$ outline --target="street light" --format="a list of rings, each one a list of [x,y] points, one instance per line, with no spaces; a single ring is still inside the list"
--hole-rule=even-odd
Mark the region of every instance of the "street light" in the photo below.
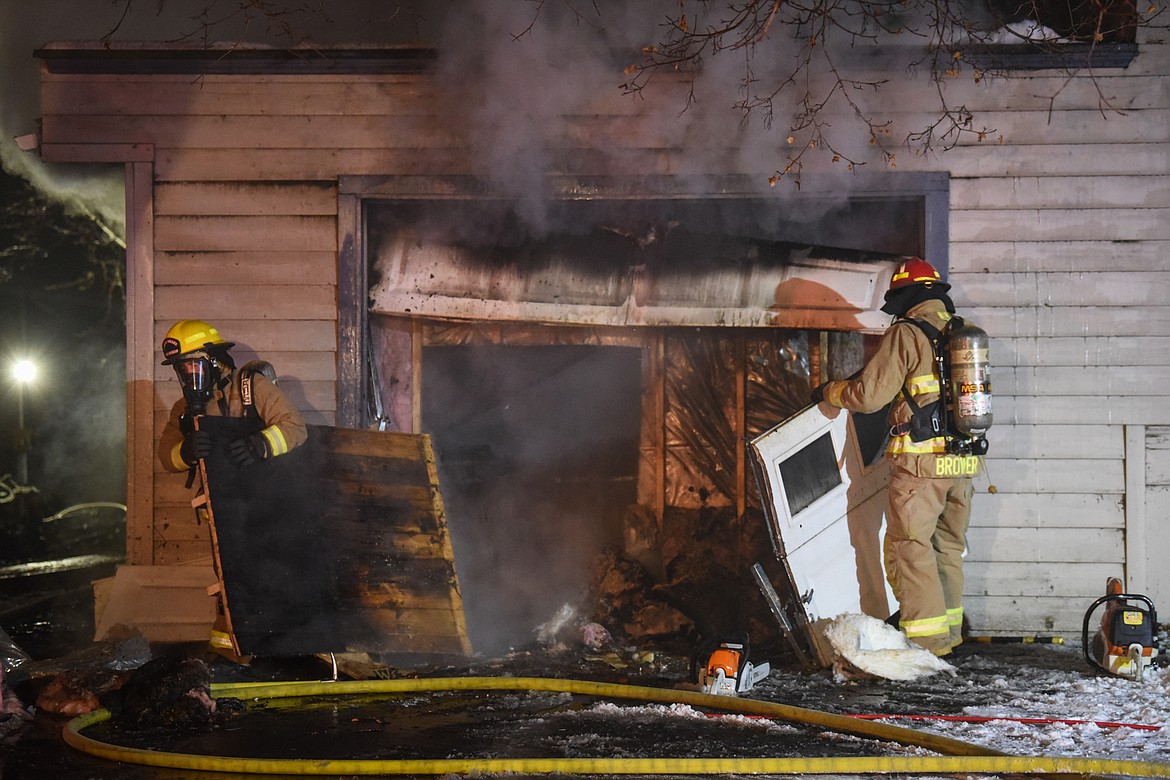
[[[27,359],[22,359],[15,362],[13,366],[13,375],[18,385],[17,397],[18,401],[18,447],[17,480],[19,484],[26,485],[28,481],[28,451],[31,441],[25,429],[24,418],[24,397],[27,386],[35,379],[37,372],[36,365]]]

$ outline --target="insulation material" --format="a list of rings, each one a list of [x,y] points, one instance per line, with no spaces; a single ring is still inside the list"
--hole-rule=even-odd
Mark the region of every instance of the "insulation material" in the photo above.
[[[956,670],[952,665],[912,642],[899,630],[878,619],[864,615],[851,613],[841,615],[831,620],[818,621],[813,627],[831,645],[833,652],[832,668],[839,679],[876,678],[905,681],[919,679],[942,672],[955,676]]]

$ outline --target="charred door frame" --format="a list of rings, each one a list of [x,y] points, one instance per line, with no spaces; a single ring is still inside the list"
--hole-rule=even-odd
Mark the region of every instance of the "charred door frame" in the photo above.
[[[368,288],[366,205],[381,200],[467,200],[498,197],[479,180],[470,176],[445,177],[341,176],[338,181],[338,317],[337,426],[365,428],[371,423],[368,408],[370,380],[367,357]],[[885,195],[919,199],[921,210],[920,252],[946,276],[949,266],[949,173],[943,172],[807,175],[801,182],[801,197],[840,199],[842,191],[858,199],[875,199]],[[667,177],[558,177],[552,180],[559,200],[662,198],[729,200],[762,196],[755,177],[728,176],[704,193],[689,189],[686,182]]]

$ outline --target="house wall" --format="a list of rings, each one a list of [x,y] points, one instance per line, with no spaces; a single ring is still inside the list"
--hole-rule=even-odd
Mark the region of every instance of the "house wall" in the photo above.
[[[990,495],[981,481],[970,534],[965,607],[974,630],[1029,634],[1079,631],[1086,607],[1104,591],[1107,576],[1122,576],[1128,590],[1167,600],[1166,579],[1155,580],[1147,554],[1151,546],[1170,553],[1170,529],[1158,515],[1144,511],[1142,470],[1146,444],[1137,428],[1167,423],[1166,391],[1170,359],[1170,286],[1164,258],[1170,243],[1170,92],[1164,88],[1170,67],[1170,46],[1143,41],[1137,59],[1125,70],[1103,70],[1068,81],[1067,73],[1045,72],[1009,82],[992,81],[984,90],[967,83],[955,98],[979,112],[979,121],[998,128],[995,138],[962,146],[942,156],[952,174],[950,275],[957,303],[991,334],[996,424],[990,435],[989,480],[999,491]]]
[[[950,171],[950,276],[957,305],[991,334],[996,417],[986,479],[979,482],[968,557],[967,611],[974,633],[1078,633],[1084,610],[1110,576],[1126,576],[1128,588],[1167,600],[1166,582],[1149,578],[1146,549],[1165,549],[1170,529],[1153,510],[1159,489],[1133,477],[1133,466],[1158,437],[1143,432],[1170,423],[1164,397],[1170,376],[1170,297],[1162,258],[1170,239],[1170,45],[1142,40],[1139,55],[1128,67],[1075,75],[1054,71],[1018,72],[1003,78],[960,76],[944,86],[951,104],[967,106],[990,132],[924,156],[901,147],[885,171]],[[250,75],[80,72],[48,57],[42,79],[42,154],[49,162],[125,162],[128,170],[129,263],[130,563],[165,564],[207,557],[206,529],[195,524],[182,476],[161,473],[152,449],[179,388],[153,351],[169,324],[187,316],[208,319],[238,345],[239,358],[261,355],[276,365],[283,386],[312,423],[333,424],[344,389],[338,386],[338,258],[353,250],[339,244],[361,221],[338,178],[478,174],[483,166],[442,120],[436,88],[428,75],[395,73]],[[690,168],[678,127],[642,121],[657,108],[680,105],[687,85],[664,80],[642,102],[605,95],[578,117],[555,157],[559,172],[674,175]],[[868,99],[891,124],[887,139],[899,139],[931,119],[933,86],[921,76],[897,78]],[[769,175],[746,155],[730,157],[718,174]],[[810,158],[803,176],[842,169]],[[625,155],[601,154],[589,141],[627,149]],[[141,426],[148,408],[154,430],[148,437]],[[100,64],[100,49],[76,54]]]

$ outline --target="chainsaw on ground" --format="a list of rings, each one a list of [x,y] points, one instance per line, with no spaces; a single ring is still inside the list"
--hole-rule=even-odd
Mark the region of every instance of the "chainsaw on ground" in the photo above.
[[[1158,654],[1154,644],[1154,637],[1157,627],[1156,611],[1151,600],[1143,595],[1124,593],[1120,578],[1108,578],[1105,595],[1095,600],[1086,613],[1082,628],[1082,646],[1085,658],[1090,665],[1107,673],[1137,681],[1141,680],[1144,672]],[[1094,613],[1102,604],[1106,605],[1097,633],[1089,640],[1089,626]]]
[[[756,665],[748,662],[748,643],[744,641],[722,641],[713,646],[710,643],[701,647],[692,660],[692,675],[703,693],[734,696],[745,693],[770,674],[770,666],[767,662]]]

